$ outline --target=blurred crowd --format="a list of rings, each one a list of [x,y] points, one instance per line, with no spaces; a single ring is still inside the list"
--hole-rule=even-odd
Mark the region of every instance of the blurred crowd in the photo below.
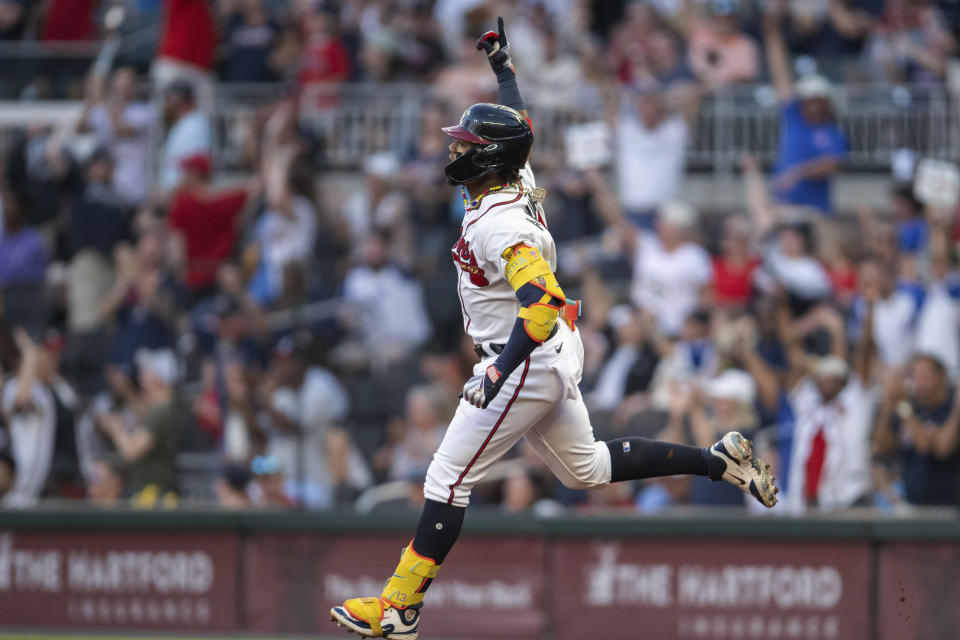
[[[536,130],[538,108],[578,109],[607,129],[603,154],[533,155],[565,292],[583,299],[584,393],[598,439],[640,435],[706,446],[734,428],[752,437],[775,468],[787,512],[960,504],[960,407],[954,391],[960,367],[960,272],[955,268],[960,229],[956,200],[931,195],[913,162],[899,163],[884,206],[837,210],[830,185],[844,170],[846,133],[837,125],[832,82],[865,79],[915,83],[943,82],[956,49],[956,4],[917,0],[742,3],[735,0],[629,2],[369,2],[130,0],[127,13],[165,16],[153,65],[73,70],[34,94],[77,86],[85,102],[70,127],[31,126],[4,151],[0,203],[0,493],[5,507],[29,506],[46,497],[160,508],[198,501],[236,508],[416,507],[425,472],[476,358],[464,334],[450,249],[458,237],[463,198],[443,178],[448,142],[440,129],[476,100],[496,98],[496,81],[472,43],[503,14]],[[716,88],[768,79],[779,104],[779,156],[769,172],[750,156],[743,157],[738,207],[694,206],[678,202],[698,102]],[[681,477],[620,484],[593,493],[566,489],[522,443],[473,494],[473,502],[512,512],[614,509],[651,513],[682,505],[744,505],[743,494],[725,484]],[[324,130],[303,124],[304,87],[323,86],[311,106],[336,111],[338,85],[355,81],[430,83],[414,145],[371,154],[358,173],[333,172],[326,161]],[[0,37],[103,38],[105,2],[0,0]],[[258,109],[243,141],[239,172],[222,172],[211,108],[219,82],[277,82],[277,98]],[[139,92],[150,81],[152,101]]]
[[[540,91],[563,79],[566,89],[552,95],[552,100],[589,99],[570,88],[593,77],[611,74],[624,84],[653,81],[672,87],[693,82],[708,90],[763,78],[762,48],[764,18],[775,11],[783,15],[786,42],[802,67],[816,68],[834,80],[924,84],[944,81],[949,57],[956,52],[960,6],[951,0],[527,0],[520,2],[485,2],[478,0],[39,0],[0,0],[0,42],[35,42],[39,48],[19,51],[29,64],[6,75],[3,91],[33,96],[81,96],[83,69],[98,49],[70,44],[95,44],[115,33],[127,36],[120,57],[161,81],[176,72],[190,72],[199,83],[216,79],[232,83],[282,82],[300,86],[332,82],[437,82],[447,95],[466,95],[495,86],[473,54],[475,35],[487,29],[489,15],[505,15],[515,34],[514,59]],[[41,64],[37,60],[45,49],[54,57]]]

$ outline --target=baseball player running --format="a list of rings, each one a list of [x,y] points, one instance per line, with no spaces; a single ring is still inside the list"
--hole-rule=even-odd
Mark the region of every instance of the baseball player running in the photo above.
[[[466,210],[460,236],[451,253],[459,271],[458,289],[465,327],[482,359],[464,388],[460,405],[428,470],[424,490],[426,501],[414,537],[379,597],[353,598],[331,609],[332,620],[361,636],[416,640],[424,595],[460,532],[471,489],[520,438],[525,437],[549,467],[566,486],[577,489],[602,487],[607,483],[678,474],[695,474],[733,483],[769,508],[776,503],[777,488],[767,466],[752,454],[752,442],[732,431],[709,449],[633,437],[604,442],[595,441],[588,413],[578,388],[583,366],[583,346],[575,325],[578,304],[567,299],[555,276],[556,250],[541,207],[543,191],[537,189],[528,161],[534,137],[518,87],[501,18],[498,32],[489,31],[478,40],[476,49],[485,51],[498,80],[500,104],[475,104],[465,111],[459,123],[443,130],[453,138],[445,173],[452,184],[461,185]]]

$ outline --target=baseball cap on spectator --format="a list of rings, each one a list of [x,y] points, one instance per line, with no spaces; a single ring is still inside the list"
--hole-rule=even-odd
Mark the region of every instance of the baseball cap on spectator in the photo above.
[[[246,491],[250,478],[250,472],[242,466],[238,465],[228,465],[223,468],[221,472],[221,476],[229,487],[237,491]]]
[[[256,456],[251,462],[251,470],[253,474],[257,476],[270,475],[274,475],[280,473],[281,469],[279,462],[274,456]]]
[[[706,391],[709,396],[715,399],[732,400],[744,405],[753,405],[756,393],[756,386],[752,377],[744,371],[735,369],[728,369],[707,383]]]
[[[832,85],[824,76],[817,74],[811,74],[802,77],[796,82],[795,89],[796,96],[802,100],[817,98],[831,99],[832,95]]]
[[[209,177],[212,172],[213,165],[211,156],[206,153],[196,153],[183,158],[180,163],[181,167],[184,171],[190,171],[195,173],[205,179]]]
[[[659,210],[660,220],[675,228],[686,230],[692,229],[697,224],[698,216],[695,210],[690,206],[684,203],[673,201],[662,205]]]
[[[847,362],[839,356],[835,355],[828,356],[816,359],[813,366],[813,373],[815,377],[819,379],[826,378],[844,378],[848,375],[849,369]]]
[[[179,365],[175,353],[170,349],[161,349],[155,350],[141,349],[136,352],[135,359],[136,365],[141,374],[148,373],[169,386],[176,383],[179,377]]]

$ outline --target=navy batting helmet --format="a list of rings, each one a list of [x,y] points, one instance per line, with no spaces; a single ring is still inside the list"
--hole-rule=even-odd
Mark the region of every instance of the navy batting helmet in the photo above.
[[[458,125],[443,128],[444,132],[452,137],[479,145],[460,155],[446,166],[445,173],[451,184],[462,184],[497,171],[508,169],[522,169],[527,162],[533,142],[533,133],[527,121],[518,111],[502,105],[487,103],[478,103],[468,108],[463,114]]]

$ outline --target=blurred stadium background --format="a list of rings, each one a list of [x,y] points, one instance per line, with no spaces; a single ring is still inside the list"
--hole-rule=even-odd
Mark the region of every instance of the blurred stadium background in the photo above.
[[[960,171],[960,2],[938,0],[0,0],[0,396],[0,637],[300,637],[335,636],[325,616],[331,603],[377,589],[415,523],[424,473],[475,359],[463,333],[450,253],[463,213],[461,195],[443,180],[447,141],[440,130],[473,102],[496,99],[496,81],[472,43],[503,15],[536,134],[533,162],[560,255],[559,276],[567,293],[584,300],[585,393],[598,438],[635,434],[705,445],[733,427],[751,435],[773,463],[786,499],[771,514],[756,513],[738,492],[686,477],[622,484],[594,492],[568,491],[521,445],[475,491],[463,539],[427,599],[424,638],[694,638],[947,640],[958,637],[960,585],[960,409],[955,390],[960,364]]]

